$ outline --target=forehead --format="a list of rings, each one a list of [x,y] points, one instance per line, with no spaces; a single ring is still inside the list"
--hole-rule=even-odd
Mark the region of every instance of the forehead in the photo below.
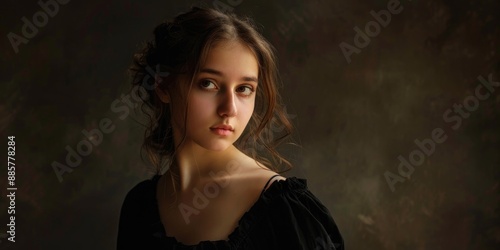
[[[217,43],[210,47],[204,61],[201,66],[201,69],[206,68],[211,68],[230,75],[252,75],[258,78],[258,62],[254,52],[245,44],[238,40],[225,40]]]

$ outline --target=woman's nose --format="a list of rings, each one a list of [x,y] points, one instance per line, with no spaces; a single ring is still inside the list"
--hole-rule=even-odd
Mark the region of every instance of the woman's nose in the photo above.
[[[228,90],[226,89],[222,94],[218,109],[218,114],[221,116],[227,116],[229,117],[236,116],[237,112],[236,101],[236,95],[232,90]]]

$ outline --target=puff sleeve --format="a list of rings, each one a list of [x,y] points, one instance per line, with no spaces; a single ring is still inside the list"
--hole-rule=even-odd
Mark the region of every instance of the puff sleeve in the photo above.
[[[311,191],[307,187],[307,181],[304,179],[299,179],[295,177],[290,177],[285,180],[277,181],[265,192],[263,198],[267,203],[265,215],[259,222],[260,225],[255,227],[264,230],[259,232],[261,236],[265,235],[266,246],[257,246],[261,249],[277,249],[318,250],[322,249],[335,250],[344,250],[344,242],[339,230],[329,211]]]
[[[121,207],[118,230],[117,241],[117,249],[158,249],[157,246],[160,245],[158,239],[154,237],[154,232],[151,225],[154,225],[156,217],[154,203],[154,193],[150,191],[153,190],[154,186],[152,180],[147,180],[138,184],[128,192]]]

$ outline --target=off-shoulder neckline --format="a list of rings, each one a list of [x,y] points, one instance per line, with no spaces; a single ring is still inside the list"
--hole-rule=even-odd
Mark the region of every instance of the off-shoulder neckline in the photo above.
[[[163,224],[159,218],[159,211],[158,202],[156,196],[156,184],[160,177],[160,175],[156,175],[151,178],[153,182],[153,194],[155,211],[158,215],[159,224],[158,226],[161,233],[160,237],[164,239],[167,242],[183,248],[194,248],[204,246],[216,246],[218,247],[223,246],[230,247],[228,246],[238,247],[241,242],[247,237],[248,230],[251,230],[253,224],[260,219],[259,217],[264,211],[266,205],[273,200],[274,197],[283,195],[283,191],[298,191],[307,189],[307,179],[299,178],[293,176],[285,179],[278,179],[272,182],[264,192],[262,192],[257,201],[251,206],[249,210],[245,212],[238,222],[238,226],[228,235],[227,240],[208,240],[200,241],[198,244],[190,245],[185,244],[179,241],[173,236],[167,236]]]

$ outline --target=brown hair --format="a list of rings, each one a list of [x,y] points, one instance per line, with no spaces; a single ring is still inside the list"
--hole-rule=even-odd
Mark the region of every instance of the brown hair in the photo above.
[[[256,105],[251,119],[242,135],[235,143],[236,147],[276,172],[282,173],[290,170],[293,166],[277,152],[276,147],[282,143],[292,133],[292,126],[286,115],[278,90],[279,78],[274,48],[267,41],[258,31],[250,18],[240,18],[231,13],[224,13],[217,10],[193,7],[190,11],[179,15],[170,21],[166,21],[157,26],[154,31],[154,39],[146,43],[144,47],[134,55],[133,65],[129,68],[132,78],[132,84],[135,89],[134,93],[144,101],[140,108],[147,116],[149,121],[146,127],[144,141],[142,147],[147,153],[151,162],[156,168],[156,173],[160,173],[165,161],[172,163],[177,149],[185,139],[185,132],[182,142],[175,147],[170,122],[171,115],[169,107],[175,103],[162,103],[152,87],[156,86],[153,74],[162,76],[162,84],[170,85],[174,84],[180,75],[187,75],[190,80],[190,89],[194,78],[203,63],[208,53],[209,49],[219,41],[236,39],[249,47],[257,58],[259,70],[259,87],[256,94]],[[282,163],[286,164],[286,170],[281,171],[278,167]],[[273,159],[273,164],[268,160],[265,155]]]

